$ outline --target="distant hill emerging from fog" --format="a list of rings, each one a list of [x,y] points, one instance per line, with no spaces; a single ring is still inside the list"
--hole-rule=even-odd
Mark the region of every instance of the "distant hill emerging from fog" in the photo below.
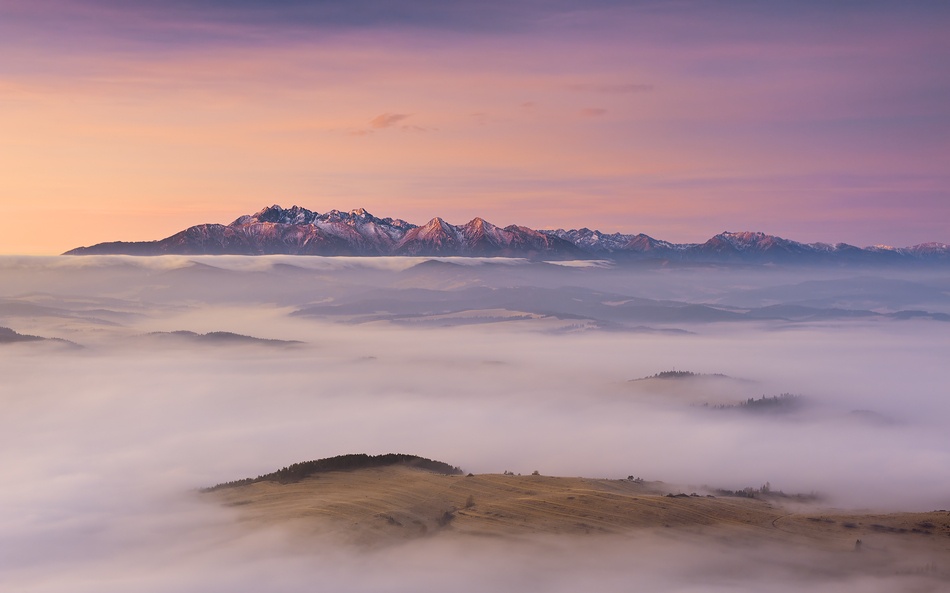
[[[6,344],[23,343],[50,343],[64,345],[70,347],[79,347],[78,345],[68,340],[57,338],[49,338],[33,335],[25,334],[21,334],[10,328],[6,327],[0,327],[0,345]]]
[[[421,226],[396,218],[379,218],[361,208],[345,212],[334,210],[322,214],[297,206],[286,209],[274,204],[254,214],[241,216],[229,224],[199,224],[161,240],[134,242],[108,242],[69,250],[65,255],[123,254],[127,255],[200,254],[270,255],[275,254],[335,256],[444,256],[517,257],[558,260],[573,259],[656,260],[713,263],[892,264],[950,262],[950,244],[926,243],[908,247],[875,246],[862,248],[846,244],[803,243],[759,232],[723,232],[702,243],[678,244],[656,239],[644,234],[604,233],[586,228],[566,230],[537,230],[517,225],[499,227],[478,217],[463,225],[452,225],[437,216]]]
[[[722,404],[712,406],[713,408],[723,410],[739,410],[757,413],[763,413],[778,414],[794,412],[801,410],[805,404],[805,399],[801,396],[788,393],[784,393],[779,395],[768,397],[764,395],[757,399],[751,398],[737,404]]]
[[[677,380],[699,378],[731,378],[724,374],[720,373],[707,374],[703,373],[697,373],[689,371],[683,371],[671,370],[657,373],[651,376],[642,377],[637,379],[633,379],[630,381],[645,381],[654,379],[667,380]]]
[[[41,337],[32,335],[21,334],[7,327],[0,327],[0,344],[40,341],[46,339]]]
[[[303,344],[299,341],[267,339],[229,332],[221,331],[210,332],[203,334],[185,330],[177,330],[169,332],[152,332],[141,337],[162,340],[171,340],[213,345],[237,345],[254,344],[274,346],[290,346]]]

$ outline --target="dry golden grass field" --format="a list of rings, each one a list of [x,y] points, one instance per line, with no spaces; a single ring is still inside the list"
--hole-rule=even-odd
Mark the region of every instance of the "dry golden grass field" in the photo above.
[[[445,475],[402,465],[321,473],[293,483],[261,482],[218,489],[203,495],[234,509],[247,529],[278,525],[289,528],[299,537],[322,537],[358,547],[381,547],[419,538],[464,538],[526,540],[539,537],[592,538],[680,537],[712,546],[780,546],[819,555],[831,570],[869,574],[927,574],[935,579],[950,581],[950,512],[876,514],[836,511],[807,503],[705,495],[667,496],[683,490],[660,482],[501,474]]]

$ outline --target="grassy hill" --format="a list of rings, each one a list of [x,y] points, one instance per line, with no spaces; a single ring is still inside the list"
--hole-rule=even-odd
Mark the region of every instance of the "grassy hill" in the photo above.
[[[861,571],[898,571],[904,566],[932,566],[937,578],[950,580],[950,513],[944,510],[925,513],[848,513],[781,498],[720,496],[704,492],[686,494],[678,487],[660,482],[504,474],[464,475],[448,464],[407,455],[352,455],[292,465],[266,476],[216,486],[202,494],[235,511],[243,524],[249,527],[283,526],[305,537],[328,537],[335,542],[378,547],[422,537],[489,538],[632,536],[684,537],[713,545],[755,546],[759,542],[827,552],[835,562],[846,561]],[[854,560],[856,547],[863,555]]]

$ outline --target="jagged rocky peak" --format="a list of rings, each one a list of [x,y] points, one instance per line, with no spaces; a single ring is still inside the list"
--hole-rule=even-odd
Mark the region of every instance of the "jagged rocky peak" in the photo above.
[[[760,244],[772,237],[762,232],[739,231],[741,232],[724,231],[713,238],[729,243],[737,248]]]
[[[492,233],[496,231],[498,227],[480,217],[476,217],[461,227],[467,231],[478,233]]]
[[[421,227],[411,230],[406,234],[405,239],[410,240],[414,240],[433,241],[440,244],[447,243],[454,244],[458,242],[458,229],[444,221],[441,217],[435,217]]]
[[[752,250],[766,250],[776,247],[805,247],[799,243],[761,232],[742,231],[738,232],[726,231],[718,234],[701,246],[708,249],[733,249],[737,251]]]
[[[350,212],[346,212],[336,209],[332,209],[317,218],[322,222],[341,222],[348,223],[353,222],[354,217],[352,216]]]
[[[404,231],[410,230],[418,226],[408,222],[404,220],[387,217],[382,219],[381,218],[381,222],[397,229],[400,229]]]
[[[277,204],[264,208],[256,213],[240,217],[230,225],[235,226],[256,223],[297,224],[311,224],[317,218],[318,214],[305,208],[295,205],[286,210]]]
[[[642,251],[650,251],[660,249],[674,249],[676,246],[667,242],[657,240],[650,236],[642,233],[635,235],[630,235],[624,236],[617,233],[609,237],[613,240],[621,240],[626,236],[627,240],[623,247],[627,249],[634,249]]]
[[[361,207],[345,212],[338,210],[332,210],[322,217],[327,220],[334,221],[341,221],[350,224],[354,224],[373,223],[399,227],[400,226],[413,226],[400,220],[394,220],[390,218],[379,219],[364,208]]]
[[[774,237],[763,232],[741,231],[737,232],[725,231],[718,236],[737,242],[749,244],[763,241]]]
[[[946,256],[950,255],[950,245],[944,243],[934,242],[926,242],[906,248],[907,251],[916,254],[942,255]]]
[[[425,232],[439,231],[451,234],[454,229],[452,225],[448,224],[445,220],[440,217],[434,217],[427,223],[420,228]]]
[[[563,229],[540,231],[550,237],[554,237],[564,240],[585,251],[608,256],[623,251],[640,249],[639,245],[633,241],[636,236],[616,232],[612,234],[606,234],[596,230],[592,230],[586,227],[578,229],[565,230]]]

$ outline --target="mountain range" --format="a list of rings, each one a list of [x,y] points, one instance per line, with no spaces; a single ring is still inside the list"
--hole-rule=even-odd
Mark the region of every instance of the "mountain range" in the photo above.
[[[286,209],[274,204],[254,214],[241,216],[229,224],[203,224],[190,227],[165,239],[139,242],[109,242],[69,250],[65,255],[122,254],[130,255],[197,254],[364,256],[451,256],[518,257],[559,260],[570,259],[653,260],[719,263],[863,263],[950,262],[950,244],[928,243],[902,248],[875,246],[862,248],[847,244],[803,243],[759,232],[723,232],[702,243],[677,244],[655,239],[645,234],[604,233],[586,228],[567,230],[538,230],[516,225],[498,227],[478,217],[463,225],[452,225],[437,216],[421,227],[396,218],[377,218],[362,208],[345,212],[333,210],[322,214],[297,206]]]

